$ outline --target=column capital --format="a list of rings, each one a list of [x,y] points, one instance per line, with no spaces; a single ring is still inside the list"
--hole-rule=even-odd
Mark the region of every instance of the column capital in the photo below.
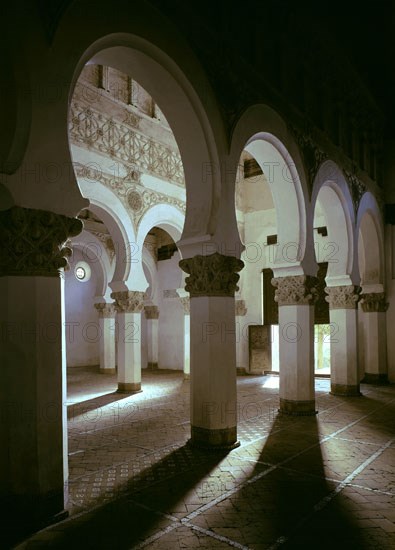
[[[185,290],[189,292],[191,298],[209,296],[233,297],[236,290],[238,290],[237,283],[240,277],[237,273],[243,268],[244,264],[242,261],[232,256],[227,256],[217,253],[205,256],[198,255],[191,258],[181,260],[179,263],[181,269],[190,275],[185,280],[186,283]]]
[[[270,281],[275,288],[275,300],[279,306],[292,305],[313,305],[317,297],[317,292],[315,287],[317,283],[316,277],[305,275],[295,275],[283,277],[274,278]]]
[[[384,292],[379,293],[369,293],[361,294],[361,307],[364,312],[386,312],[389,306],[389,302],[386,302],[386,297]]]
[[[245,316],[248,310],[245,305],[245,301],[241,299],[237,299],[236,301],[235,299],[235,315],[238,316]]]
[[[68,239],[79,234],[83,228],[83,224],[81,220],[54,213],[49,211],[24,208],[19,206],[13,206],[12,208],[0,212],[0,239],[1,243],[0,256],[0,276],[58,276],[61,268],[68,268],[68,258],[72,253],[71,249],[65,245]]]
[[[330,309],[354,309],[357,307],[357,303],[360,297],[361,287],[353,285],[340,285],[342,286],[325,287],[325,292],[329,295],[324,298],[329,304]]]
[[[186,297],[180,297],[180,302],[183,308],[185,316],[190,314],[190,300],[189,296],[184,296]]]
[[[114,303],[95,303],[94,306],[98,313],[100,319],[101,318],[115,318],[116,314],[116,308]]]
[[[111,293],[111,298],[115,299],[115,304],[116,310],[120,313],[139,313],[143,310],[144,306],[143,302],[144,298],[144,293],[139,291],[121,291]]]
[[[159,317],[159,310],[158,306],[154,305],[145,305],[144,308],[146,319],[158,319]]]

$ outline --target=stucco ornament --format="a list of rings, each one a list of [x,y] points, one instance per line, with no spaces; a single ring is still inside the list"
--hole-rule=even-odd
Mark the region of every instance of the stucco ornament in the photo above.
[[[115,304],[116,310],[120,313],[139,313],[143,310],[144,306],[144,293],[139,291],[122,291],[120,292],[115,292],[111,294],[111,298],[115,300]]]
[[[48,211],[31,209],[15,206],[7,210],[0,212],[0,237],[2,245],[0,252],[0,276],[59,276],[59,270],[63,268],[68,269],[68,262],[67,258],[71,256],[72,250],[66,244],[69,238],[78,235],[83,229],[83,222],[76,218],[71,218]]]
[[[243,268],[244,262],[232,256],[227,256],[217,253],[205,256],[200,255],[190,258],[181,260],[179,264],[182,270],[190,275],[185,279],[186,284],[185,290],[190,293],[190,297],[209,296],[234,296],[235,291],[238,290],[237,283],[240,277],[237,273]]]
[[[313,305],[318,297],[316,288],[317,280],[316,278],[308,275],[298,275],[292,276],[274,278],[270,281],[275,288],[275,300],[279,306],[290,305]]]
[[[324,299],[329,303],[330,309],[355,309],[360,298],[361,289],[359,286],[349,285],[341,285],[343,286],[327,287],[325,288],[325,292],[329,295]]]

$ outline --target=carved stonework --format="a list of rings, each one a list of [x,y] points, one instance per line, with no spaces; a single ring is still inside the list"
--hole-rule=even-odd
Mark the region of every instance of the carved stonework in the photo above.
[[[139,291],[123,291],[119,292],[114,292],[110,295],[115,301],[116,306],[116,310],[120,313],[139,313],[143,310],[144,306],[143,302],[144,298],[144,293]]]
[[[310,195],[313,187],[314,180],[321,164],[328,158],[327,154],[319,148],[312,136],[312,129],[307,127],[305,132],[301,132],[295,126],[289,125],[290,129],[294,136],[296,141],[299,146],[303,156],[303,160],[308,178],[309,189]]]
[[[236,316],[245,316],[248,310],[247,309],[245,305],[245,301],[240,299],[241,300],[235,300],[235,312]]]
[[[147,211],[153,206],[157,204],[168,204],[175,207],[185,214],[186,210],[186,204],[185,200],[170,196],[147,188],[136,182],[134,178],[129,175],[125,177],[116,176],[112,176],[90,166],[77,163],[74,166],[77,177],[92,182],[98,181],[116,193],[130,212],[134,226],[137,229],[142,218]],[[127,169],[125,163],[123,168]]]
[[[371,293],[361,294],[361,307],[364,312],[386,312],[390,304],[386,301],[385,292],[381,293]]]
[[[273,278],[271,282],[276,289],[275,294],[275,300],[279,306],[290,305],[313,305],[317,297],[316,287],[317,279],[314,277],[306,275],[298,275],[296,276],[292,276]]]
[[[344,286],[326,287],[325,291],[328,295],[325,300],[329,303],[330,309],[354,309],[357,307],[357,303],[360,297],[361,288],[357,286],[351,285],[342,285]]]
[[[237,283],[239,279],[237,272],[243,268],[244,264],[242,261],[232,256],[225,256],[215,252],[214,254],[206,256],[198,255],[192,258],[181,260],[179,264],[182,270],[190,275],[185,280],[186,283],[185,290],[190,293],[190,297],[209,296],[228,296],[233,297],[236,290],[238,290]]]
[[[0,239],[1,243],[0,258],[0,276],[57,276],[61,268],[69,268],[67,259],[72,253],[71,249],[65,245],[69,238],[77,235],[83,230],[83,223],[78,218],[71,218],[48,211],[31,209],[16,206],[0,212]]]
[[[190,299],[187,295],[186,297],[180,297],[180,301],[184,311],[185,316],[190,314]]]
[[[147,319],[158,319],[159,317],[159,311],[158,306],[152,305],[146,305],[145,307],[144,305],[144,310],[146,318]]]
[[[357,214],[360,202],[363,195],[367,189],[365,184],[359,180],[356,174],[345,170],[344,171],[353,200],[355,212]]]
[[[116,308],[114,303],[97,303],[93,305],[98,312],[99,318],[115,318],[116,314]]]
[[[179,151],[169,147],[141,133],[136,129],[134,119],[130,125],[128,118],[122,122],[111,117],[107,117],[101,112],[78,101],[73,101],[71,105],[69,132],[72,143],[91,149],[124,163],[138,173],[151,174],[181,186],[185,186],[183,167]]]

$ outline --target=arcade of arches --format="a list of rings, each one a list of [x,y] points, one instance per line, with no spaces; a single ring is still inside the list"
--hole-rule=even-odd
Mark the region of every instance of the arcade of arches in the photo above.
[[[68,481],[67,377],[89,371],[89,396],[107,379],[120,399],[145,393],[145,377],[179,375],[190,396],[190,447],[202,453],[227,453],[240,446],[237,422],[237,381],[278,375],[278,416],[306,421],[317,414],[316,378],[325,379],[331,396],[347,402],[363,398],[362,384],[386,387],[395,382],[394,317],[395,244],[391,216],[384,217],[386,199],[379,147],[380,115],[361,91],[361,110],[368,112],[360,128],[344,103],[342,117],[331,106],[330,87],[323,96],[288,99],[289,81],[281,80],[286,100],[251,100],[249,96],[222,90],[213,74],[204,47],[197,57],[189,46],[182,47],[162,29],[154,41],[153,28],[143,26],[151,6],[142,1],[135,21],[128,15],[126,27],[120,24],[126,8],[120,1],[120,13],[99,13],[100,25],[81,26],[86,3],[78,1],[47,28],[52,46],[41,42],[28,58],[15,58],[30,72],[29,103],[18,71],[13,69],[8,88],[15,91],[1,148],[0,217],[2,248],[0,263],[1,307],[1,370],[0,494],[12,517],[22,514],[31,517],[23,535],[64,516]],[[56,74],[70,87],[51,98],[46,96]],[[302,123],[303,108],[310,112],[310,127]],[[76,40],[72,46],[67,39],[73,24]],[[130,24],[130,34],[120,32]],[[164,18],[155,7],[155,18]]]

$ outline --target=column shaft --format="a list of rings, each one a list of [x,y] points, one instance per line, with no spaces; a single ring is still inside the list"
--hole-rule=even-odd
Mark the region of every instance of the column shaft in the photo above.
[[[99,303],[94,305],[99,315],[99,324],[101,337],[100,340],[100,373],[105,374],[116,374],[115,361],[115,321],[116,311],[113,304]]]
[[[335,395],[346,396],[360,396],[360,382],[358,370],[358,349],[357,310],[356,306],[359,298],[359,287],[351,286],[326,287],[325,292],[329,295],[325,298],[329,302],[330,308],[331,338],[330,343],[331,367],[331,393]]]
[[[276,288],[275,298],[279,305],[279,354],[280,376],[280,412],[291,415],[316,415],[315,404],[314,367],[314,318],[315,278],[303,275],[273,278],[272,283]]]
[[[159,338],[158,325],[159,311],[157,306],[151,305],[152,306],[146,305],[144,309],[147,321],[147,357],[148,365],[147,365],[149,369],[157,369],[158,367]]]
[[[141,391],[141,312],[143,308],[143,293],[135,291],[120,292],[112,293],[111,297],[115,300],[118,313],[117,317],[118,333],[118,392],[130,392]]]
[[[199,256],[181,261],[179,266],[191,276],[186,278],[186,291],[190,293],[190,351],[191,431],[191,443],[204,448],[232,448],[238,445],[237,436],[236,359],[235,324],[235,307],[234,294],[239,276],[235,273],[243,267],[243,261],[216,253],[208,256]]]
[[[81,231],[82,223],[78,220],[44,211],[14,207],[9,210],[0,212],[0,238],[2,245],[0,256],[0,294],[3,298],[0,313],[0,499],[3,513],[3,527],[2,541],[6,547],[15,535],[12,530],[17,524],[16,533],[19,538],[66,514],[68,465],[67,459],[66,361],[63,268],[67,266],[66,258],[72,251],[64,246],[68,237],[76,235]]]
[[[364,348],[365,366],[365,371],[363,381],[365,383],[384,384],[388,384],[387,351],[386,328],[386,311],[388,307],[388,303],[386,302],[384,293],[371,293],[362,295],[361,305],[364,312],[364,338],[365,344]]]

